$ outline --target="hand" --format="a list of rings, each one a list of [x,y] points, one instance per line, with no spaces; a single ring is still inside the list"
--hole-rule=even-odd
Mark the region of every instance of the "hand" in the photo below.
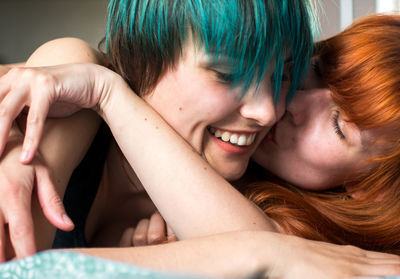
[[[268,278],[295,279],[308,278],[329,279],[359,277],[375,277],[400,275],[400,257],[396,255],[368,251],[352,246],[348,246],[336,245],[323,242],[313,241],[291,236],[282,235],[278,235],[276,243],[269,241],[270,246],[275,246],[279,252],[273,256],[275,260],[268,269]]]
[[[150,219],[144,219],[140,220],[135,228],[127,228],[123,233],[120,242],[120,247],[141,246],[152,245],[171,242],[178,241],[175,235],[168,225],[165,222],[162,216],[157,212],[152,215]]]
[[[38,186],[36,188],[40,204],[47,219],[55,226],[63,230],[72,230],[74,226],[72,222],[67,216],[63,206],[61,200],[55,190],[47,167],[42,160],[39,152],[34,158],[31,165],[27,166],[21,164],[18,160],[22,138],[22,134],[17,134],[17,128],[13,127],[12,133],[7,144],[5,152],[0,162],[0,262],[6,260],[5,250],[11,248],[6,246],[6,241],[5,224],[8,224],[9,234],[14,251],[14,255],[18,258],[26,257],[36,252],[34,229],[31,213],[31,202],[34,185]],[[11,256],[7,254],[7,259]]]
[[[24,140],[23,149],[20,159],[21,163],[29,163],[32,159],[38,147],[43,129],[44,122],[50,108],[50,115],[60,117],[69,116],[81,108],[91,108],[100,103],[115,80],[122,80],[119,76],[111,71],[101,66],[93,64],[70,64],[50,67],[24,68],[13,68],[5,75],[0,80],[0,155],[2,152],[6,142],[11,123],[24,108],[25,106],[29,107],[27,122],[26,136]]]

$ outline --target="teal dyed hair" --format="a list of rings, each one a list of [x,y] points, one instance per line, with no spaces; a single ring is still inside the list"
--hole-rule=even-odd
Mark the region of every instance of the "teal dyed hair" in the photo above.
[[[275,71],[273,75],[276,98],[280,89],[284,62],[288,55],[292,57],[293,65],[292,82],[290,91],[292,95],[302,76],[306,71],[313,47],[314,12],[311,0],[110,0],[106,41],[106,51],[114,67],[129,83],[134,90],[140,94],[144,94],[154,87],[164,72],[169,68],[173,67],[181,55],[186,41],[191,34],[195,43],[216,59],[222,57],[232,62],[234,84],[242,84],[246,90],[255,80],[258,84],[263,77],[271,61],[275,61]]]

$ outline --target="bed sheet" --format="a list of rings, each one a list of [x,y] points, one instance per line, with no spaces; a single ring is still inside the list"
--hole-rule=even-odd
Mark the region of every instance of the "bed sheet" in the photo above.
[[[72,278],[77,279],[128,279],[181,279],[185,278],[192,279],[200,279],[200,277],[162,272],[157,271],[132,265],[85,255],[80,253],[61,251],[45,251],[20,260],[11,261],[0,265],[0,278],[15,279],[68,279]]]

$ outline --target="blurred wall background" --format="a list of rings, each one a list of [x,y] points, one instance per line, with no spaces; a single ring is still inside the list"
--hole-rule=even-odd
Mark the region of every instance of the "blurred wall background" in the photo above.
[[[95,47],[104,35],[106,26],[106,13],[108,0],[0,0],[0,64],[25,61],[36,48],[45,42],[55,38],[64,37],[77,37],[85,40]]]
[[[43,43],[54,38],[70,36],[87,40],[94,48],[104,35],[106,24],[106,13],[108,0],[0,0],[0,64],[12,63],[25,61],[34,50]],[[321,22],[322,26],[321,33],[321,38],[328,37],[338,32],[355,18],[370,13],[400,8],[400,0],[320,0],[322,6],[321,13]]]

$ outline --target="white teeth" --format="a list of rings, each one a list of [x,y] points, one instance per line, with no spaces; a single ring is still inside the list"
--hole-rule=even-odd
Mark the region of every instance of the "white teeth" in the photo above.
[[[230,133],[225,131],[226,132],[223,132],[221,139],[226,142],[228,142],[230,139],[231,134]]]
[[[250,135],[247,139],[247,145],[249,145],[253,143],[255,139],[256,134],[254,134]]]
[[[219,138],[223,141],[225,142],[229,142],[232,144],[240,146],[246,146],[250,145],[254,142],[256,135],[256,133],[250,134],[237,134],[231,133],[227,131],[224,131],[211,127],[210,126],[209,130],[215,137]]]
[[[247,144],[247,139],[245,135],[241,135],[238,140],[238,143],[236,143],[240,146],[248,145]]]
[[[238,142],[238,135],[237,134],[233,134],[230,138],[230,142],[233,144],[237,144]]]
[[[216,136],[214,137],[220,138],[222,136],[222,132],[220,130],[216,130],[214,134]]]

